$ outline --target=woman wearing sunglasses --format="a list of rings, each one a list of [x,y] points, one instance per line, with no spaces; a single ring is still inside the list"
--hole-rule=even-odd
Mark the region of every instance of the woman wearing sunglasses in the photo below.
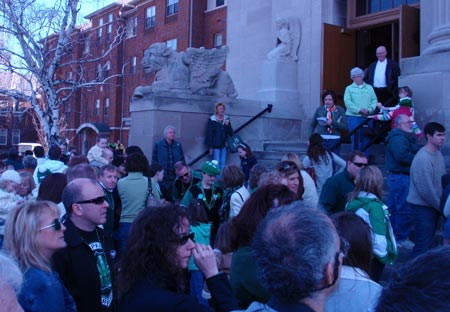
[[[118,288],[119,302],[119,311],[211,311],[209,307],[199,304],[195,298],[186,294],[187,286],[186,271],[190,257],[193,256],[196,264],[205,276],[207,284],[215,302],[215,311],[230,311],[239,309],[236,302],[226,275],[219,273],[216,262],[214,253],[211,246],[193,243],[194,235],[190,231],[190,225],[186,211],[176,206],[145,208],[135,220],[131,228],[128,239],[119,268],[116,284]]]
[[[19,294],[19,302],[25,311],[40,311],[53,312],[76,311],[76,306],[71,296],[63,285],[58,276],[51,266],[51,257],[58,250],[66,246],[64,235],[65,227],[60,221],[61,211],[57,205],[48,201],[38,201],[34,202],[26,202],[14,208],[10,213],[5,232],[4,249],[12,256],[16,258],[21,269],[24,273],[24,280],[22,288]]]

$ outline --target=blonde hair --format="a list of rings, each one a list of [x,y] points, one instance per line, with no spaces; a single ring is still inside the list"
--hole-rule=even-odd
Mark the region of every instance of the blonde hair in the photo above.
[[[35,180],[34,182],[33,176],[30,172],[26,171],[22,171],[24,172],[20,172],[19,174],[21,177],[23,183],[25,181],[23,180],[28,180],[29,184],[30,184],[29,189],[26,195],[29,195],[36,187]]]
[[[294,162],[297,166],[299,170],[303,170],[305,169],[299,157],[296,153],[292,152],[288,152],[282,156],[281,161],[290,161]]]
[[[356,177],[355,182],[355,187],[354,191],[350,194],[348,202],[357,197],[360,192],[366,192],[371,193],[375,195],[381,200],[382,194],[383,176],[379,168],[375,166],[371,165],[372,166],[366,166],[360,169]]]
[[[37,232],[42,225],[40,223],[41,216],[45,213],[55,214],[59,217],[61,213],[59,207],[55,204],[49,201],[36,201],[34,202],[28,201],[13,208],[10,213],[5,227],[4,248],[12,257],[16,258],[22,271],[26,271],[29,267],[35,267],[45,271],[50,272],[50,260],[44,254],[39,245]]]

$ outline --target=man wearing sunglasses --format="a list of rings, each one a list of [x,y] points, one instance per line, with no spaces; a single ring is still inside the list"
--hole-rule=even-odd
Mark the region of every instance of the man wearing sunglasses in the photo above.
[[[64,236],[68,246],[54,254],[54,266],[64,284],[73,297],[77,306],[78,311],[113,311],[113,298],[112,283],[113,279],[112,274],[113,262],[116,257],[112,235],[97,226],[106,223],[108,204],[103,191],[97,181],[84,178],[78,178],[69,183],[64,190],[62,200],[67,211],[65,223],[66,229]]]
[[[368,158],[363,152],[356,150],[348,156],[346,167],[343,171],[336,174],[328,179],[323,186],[321,192],[319,199],[319,206],[323,208],[329,215],[337,212],[344,211],[347,203],[347,195],[354,190],[355,186],[354,180],[355,180],[357,174],[361,168],[368,165]]]
[[[281,312],[294,311],[312,312],[317,311],[324,311],[326,299],[336,288],[343,260],[348,250],[349,245],[340,240],[336,230],[332,222],[324,213],[302,201],[297,201],[289,205],[280,207],[268,214],[258,227],[253,240],[252,247],[259,276],[271,296],[266,304],[253,302],[246,311],[277,311]]]
[[[189,187],[198,183],[202,180],[201,172],[191,170],[189,166],[188,167],[184,161],[176,162],[174,167],[175,169],[176,178],[174,182],[174,189],[173,196],[175,200],[181,200],[185,194]]]

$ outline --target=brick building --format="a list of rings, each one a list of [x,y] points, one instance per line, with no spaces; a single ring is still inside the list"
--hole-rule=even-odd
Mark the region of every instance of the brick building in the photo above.
[[[127,147],[130,124],[129,108],[132,95],[137,86],[152,84],[153,75],[146,75],[140,67],[145,48],[156,42],[163,42],[180,52],[190,47],[202,47],[211,48],[226,44],[226,0],[135,0],[122,3],[113,3],[89,14],[86,18],[90,20],[91,26],[77,31],[69,58],[80,59],[87,56],[91,59],[99,58],[97,62],[84,66],[83,71],[84,80],[93,82],[90,87],[79,90],[62,109],[67,126],[62,136],[85,153],[94,142],[96,134],[106,134],[109,138],[109,142],[121,141]],[[66,66],[57,73],[67,79],[72,79],[80,73]],[[111,50],[106,57],[100,58],[110,47],[118,34],[123,34],[123,40]],[[105,81],[105,77],[111,77]],[[105,83],[94,83],[100,81]]]

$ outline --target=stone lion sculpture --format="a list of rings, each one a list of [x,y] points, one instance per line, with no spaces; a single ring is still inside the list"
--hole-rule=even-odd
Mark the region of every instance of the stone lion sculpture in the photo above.
[[[134,93],[134,98],[141,98],[152,92],[160,92],[164,91],[189,94],[216,96],[232,98],[236,98],[237,94],[230,76],[224,71],[221,68],[224,64],[229,51],[228,47],[224,46],[220,48],[209,49],[201,48],[188,48],[186,52],[178,52],[169,47],[164,43],[153,43],[145,52],[142,62],[143,70],[147,73],[155,72],[155,78],[152,86],[141,86],[137,88]]]

